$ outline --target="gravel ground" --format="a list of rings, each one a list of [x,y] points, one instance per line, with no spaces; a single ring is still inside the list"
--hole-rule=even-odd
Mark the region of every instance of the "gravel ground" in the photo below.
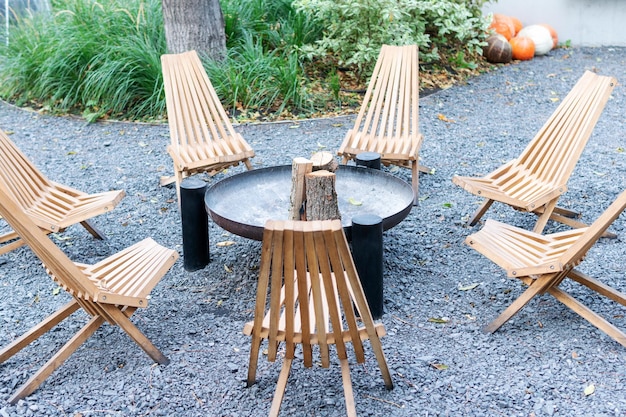
[[[389,334],[382,340],[396,389],[386,392],[371,351],[366,364],[351,366],[358,415],[417,416],[626,416],[626,349],[548,296],[538,297],[493,335],[485,335],[479,330],[523,292],[522,284],[506,277],[502,270],[463,244],[464,237],[476,230],[464,224],[480,200],[450,183],[452,175],[482,175],[518,155],[587,68],[626,81],[626,48],[576,48],[552,51],[548,56],[507,66],[421,100],[422,159],[435,173],[420,176],[421,202],[402,223],[384,234],[385,325]],[[260,243],[235,236],[210,223],[211,263],[202,271],[185,272],[181,258],[153,291],[151,305],[132,316],[135,323],[172,360],[168,366],[156,366],[120,329],[104,325],[31,395],[13,407],[5,401],[41,365],[86,322],[86,314],[78,313],[0,366],[0,416],[262,416],[268,413],[280,366],[260,358],[257,385],[244,388],[250,341],[240,330],[252,316]],[[125,188],[127,195],[114,211],[93,220],[108,236],[108,241],[97,241],[77,225],[54,239],[73,260],[92,263],[147,236],[182,253],[180,220],[174,189],[158,187],[158,176],[171,173],[171,162],[164,149],[169,140],[167,126],[117,123],[87,124],[78,119],[50,117],[0,104],[0,126],[49,178],[89,192]],[[561,204],[581,211],[585,220],[593,221],[624,188],[626,172],[625,133],[626,90],[621,83],[615,90],[575,170]],[[69,299],[66,293],[55,294],[55,287],[29,249],[22,248],[0,257],[0,345],[5,346]],[[255,167],[289,163],[294,156],[307,156],[321,148],[336,151],[354,116],[329,119],[236,126],[257,152]],[[281,415],[339,416],[345,413],[339,365],[308,370],[294,362]],[[580,269],[625,292],[624,237],[626,233],[623,216],[611,228],[621,237],[594,245]],[[624,330],[626,309],[566,282],[563,287]],[[485,216],[531,229],[535,217],[496,204]],[[393,174],[409,180],[409,170],[391,170]],[[243,171],[240,166],[208,182]],[[219,247],[217,242],[233,240],[233,246]],[[432,323],[431,318],[445,318],[447,323]],[[546,233],[561,227],[550,223]],[[458,288],[478,283],[471,291]],[[593,384],[593,394],[584,393]]]

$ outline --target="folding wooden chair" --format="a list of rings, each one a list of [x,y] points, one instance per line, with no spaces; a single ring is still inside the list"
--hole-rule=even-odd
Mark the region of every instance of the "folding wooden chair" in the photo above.
[[[0,130],[0,180],[6,184],[7,191],[20,207],[31,219],[38,226],[47,233],[61,232],[71,225],[79,223],[83,226],[96,238],[103,239],[104,235],[100,232],[88,221],[91,217],[111,211],[119,202],[125,194],[123,190],[117,190],[94,194],[88,194],[50,180],[41,172],[31,162],[8,137],[4,132]],[[14,231],[0,235],[0,254],[6,253],[24,244]]]
[[[429,172],[429,169],[419,165],[419,153],[422,143],[423,137],[419,130],[419,66],[417,45],[397,46],[383,45],[375,66],[358,115],[353,128],[348,131],[338,152],[345,164],[351,159],[355,159],[360,152],[375,152],[380,154],[383,165],[394,165],[412,169],[412,185],[415,197],[414,204],[418,203],[419,171]]]
[[[379,338],[385,334],[383,323],[374,323],[339,220],[315,221],[270,221],[266,223],[264,231],[254,320],[245,325],[244,333],[252,336],[252,342],[247,382],[250,387],[255,381],[259,350],[263,338],[268,340],[268,361],[276,361],[279,342],[285,342],[285,354],[270,413],[271,417],[278,415],[297,344],[302,345],[304,365],[311,368],[313,361],[312,346],[318,344],[322,367],[330,367],[329,345],[334,344],[340,361],[348,416],[356,416],[346,347],[346,343],[352,343],[357,362],[365,362],[363,340],[369,339],[387,388],[392,389],[393,385]],[[358,326],[354,308],[363,324]],[[269,304],[266,302],[269,288]]]
[[[501,315],[484,328],[485,332],[493,333],[532,299],[536,295],[547,292],[622,345],[626,347],[626,335],[616,327],[581,303],[563,290],[559,286],[564,279],[569,278],[621,304],[626,306],[626,295],[575,269],[583,260],[588,251],[626,207],[626,191],[624,191],[591,226],[545,235],[511,226],[488,219],[483,228],[478,232],[467,237],[466,243],[507,271],[507,276],[521,279],[528,287]]]
[[[580,214],[557,206],[558,198],[567,191],[567,183],[584,148],[617,82],[615,78],[597,75],[587,70],[518,158],[511,161],[484,177],[478,178],[454,176],[452,181],[466,190],[486,199],[468,222],[472,226],[476,224],[495,200],[509,205],[518,210],[533,213],[539,217],[533,231],[541,233],[550,219],[575,227],[585,227],[584,223],[573,219]]]
[[[138,243],[93,265],[78,264],[71,261],[22,210],[19,205],[0,182],[0,213],[16,232],[40,259],[55,282],[73,297],[71,301],[0,351],[0,363],[4,362],[44,334],[81,307],[91,318],[64,346],[9,398],[9,402],[13,404],[30,394],[106,321],[121,328],[158,364],[167,364],[169,361],[129,319],[136,309],[147,307],[150,292],[178,258],[178,253],[161,246],[149,238]]]
[[[256,155],[253,150],[240,134],[235,131],[212,85],[196,51],[190,51],[178,54],[166,54],[161,56],[167,111],[171,142],[167,149],[174,162],[174,178],[161,178],[162,186],[175,181],[179,197],[179,189],[182,179],[193,174],[205,172],[211,175],[229,167],[244,163],[248,169],[253,169],[249,159]]]

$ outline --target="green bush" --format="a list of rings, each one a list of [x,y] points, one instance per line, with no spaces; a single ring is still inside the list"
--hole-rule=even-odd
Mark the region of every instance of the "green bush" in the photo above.
[[[424,63],[441,62],[443,58],[441,52],[445,48],[447,56],[454,57],[454,64],[471,65],[463,57],[473,57],[480,53],[488,24],[479,11],[483,1],[425,0],[294,0],[294,7],[316,21],[325,25],[323,36],[311,44],[305,45],[302,49],[311,57],[325,58],[332,55],[341,66],[356,67],[361,71],[367,70],[374,63],[383,44],[401,45],[406,44],[417,44],[420,49],[420,61]]]

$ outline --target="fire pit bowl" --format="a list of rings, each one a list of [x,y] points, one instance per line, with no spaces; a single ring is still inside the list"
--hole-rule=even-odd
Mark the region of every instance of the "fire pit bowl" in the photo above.
[[[240,236],[261,241],[265,222],[269,219],[283,220],[288,219],[292,181],[292,165],[284,165],[247,171],[221,180],[209,188],[205,195],[205,205],[207,212],[215,223],[226,230]],[[355,166],[341,165],[336,172],[336,189],[339,207],[345,232],[350,237],[352,217],[361,214],[374,214],[383,218],[383,229],[387,230],[395,226],[407,216],[413,206],[413,191],[410,184],[390,174],[378,170]]]

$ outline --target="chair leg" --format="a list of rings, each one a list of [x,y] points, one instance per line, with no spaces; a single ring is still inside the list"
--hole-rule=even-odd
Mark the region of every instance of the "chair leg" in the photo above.
[[[32,328],[26,333],[4,348],[0,352],[0,363],[4,362],[55,326],[76,311],[79,307],[78,303],[74,300],[72,300],[37,325]]]
[[[9,398],[8,403],[15,404],[20,400],[34,392],[48,376],[62,365],[68,357],[90,337],[102,324],[105,320],[100,316],[95,316],[82,328],[51,358],[25,383],[20,387],[14,395]]]
[[[494,320],[482,329],[484,333],[492,333],[496,331],[530,301],[536,295],[544,292],[549,286],[553,284],[553,281],[556,274],[545,275],[535,279],[525,291],[508,307]]]
[[[414,198],[413,205],[417,206],[419,202],[418,196],[419,188],[419,163],[417,160],[411,162],[411,166],[412,186],[414,194]]]
[[[278,380],[269,415],[271,417],[278,417],[280,409],[284,395],[288,378],[290,371],[293,358],[284,358],[283,364]]]
[[[547,291],[559,301],[603,332],[619,343],[626,348],[626,335],[612,324],[575,299],[567,293],[556,287],[552,287]]]
[[[102,240],[106,240],[106,236],[100,231],[99,231],[93,223],[89,220],[85,220],[79,223],[94,237],[94,238]]]
[[[484,201],[479,208],[468,222],[469,226],[473,226],[477,224],[477,223],[484,214],[491,206],[493,204],[494,200],[489,199],[485,199]]]
[[[256,378],[256,374],[258,363],[258,358],[260,347],[261,342],[261,338],[256,336],[253,333],[252,337],[252,341],[251,345],[249,365],[248,369],[247,386],[248,387],[252,386],[255,382]]]
[[[390,390],[394,388],[394,387],[390,372],[382,349],[382,345],[378,336],[374,337],[370,336],[370,343],[374,352],[376,358],[385,384],[386,389]]]
[[[533,232],[541,234],[543,231],[548,221],[551,217],[556,206],[558,198],[556,198],[545,204],[543,211],[540,215],[533,229]]]
[[[353,392],[350,373],[349,363],[347,358],[343,358],[345,359],[340,359],[342,376],[344,392],[347,414],[348,417],[356,417],[356,410]]]
[[[131,321],[129,317],[117,307],[112,305],[106,305],[100,304],[104,311],[114,320],[116,324],[126,332],[135,342],[138,345],[156,362],[162,365],[167,365],[171,361],[159,350],[154,345]]]

